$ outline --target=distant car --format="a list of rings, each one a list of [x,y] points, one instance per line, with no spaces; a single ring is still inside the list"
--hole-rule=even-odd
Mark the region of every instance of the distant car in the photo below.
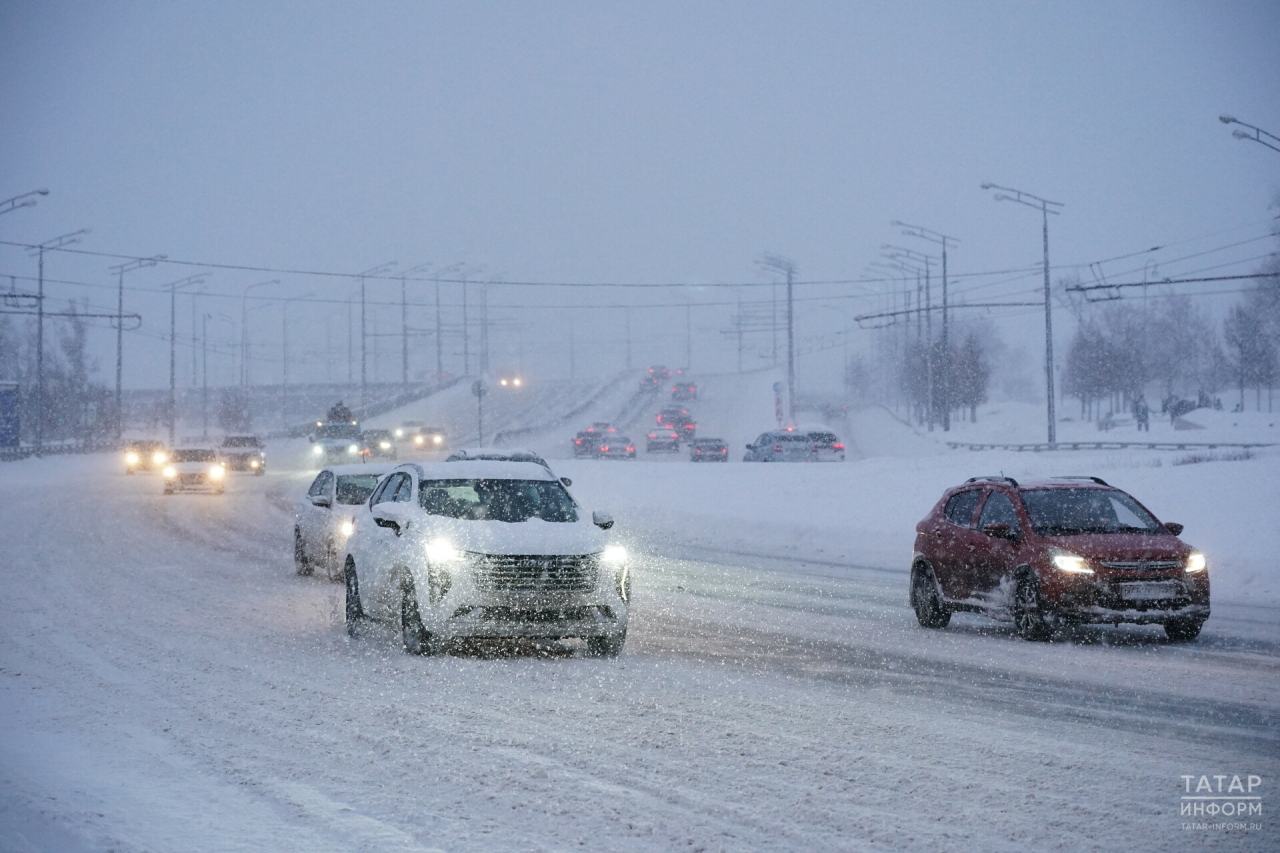
[[[672,427],[661,425],[649,431],[647,435],[646,452],[657,452],[661,451],[672,452],[679,452],[681,437],[680,431]]]
[[[687,407],[676,405],[671,405],[663,407],[656,417],[656,423],[660,424],[675,425],[689,418],[689,411]]]
[[[345,615],[349,632],[357,632],[366,616],[390,622],[397,630],[405,653],[431,655],[445,651],[453,639],[584,638],[589,654],[614,658],[622,651],[627,632],[631,592],[627,551],[604,533],[615,523],[606,512],[585,513],[559,480],[539,465],[517,462],[463,461],[454,463],[402,464],[380,481],[365,508],[359,508],[344,555]]]
[[[603,438],[603,434],[585,430],[577,433],[573,439],[573,454],[575,458],[592,457],[596,455],[599,446]]]
[[[164,442],[156,440],[141,440],[131,442],[126,446],[124,456],[126,474],[131,475],[140,470],[148,471],[162,469],[169,460],[168,450]]]
[[[168,463],[163,469],[164,487],[164,494],[168,495],[178,491],[210,491],[216,494],[223,494],[225,490],[226,468],[220,460],[217,450],[210,448],[188,448],[175,448],[170,455]]]
[[[367,458],[378,458],[394,460],[397,458],[397,449],[392,431],[381,429],[366,429],[361,435],[362,448],[360,453]]]
[[[679,401],[697,399],[698,389],[696,383],[691,383],[685,382],[672,386],[671,395],[672,400]]]
[[[713,438],[697,438],[690,443],[690,460],[694,462],[713,461],[724,462],[728,461],[728,444],[723,439]]]
[[[845,461],[845,446],[834,432],[824,425],[816,424],[802,424],[795,427],[794,431],[806,434],[814,446],[817,461]]]
[[[424,426],[417,422],[409,421],[394,430],[394,435],[397,443],[419,451],[441,451],[447,449],[448,445],[446,431],[440,428]]]
[[[844,461],[844,444],[834,440],[835,436],[829,433],[813,434],[792,428],[763,433],[751,444],[747,444],[744,462],[799,462]]]
[[[448,462],[471,461],[481,460],[494,461],[529,462],[540,465],[550,471],[550,467],[544,458],[531,450],[510,448],[505,449],[491,448],[463,448],[454,451],[444,460]]]
[[[313,458],[322,465],[334,463],[363,461],[360,430],[358,424],[351,422],[317,422],[316,428],[309,438],[313,444],[312,451]]]
[[[640,386],[641,390],[657,390],[671,375],[671,371],[664,366],[660,365],[654,365],[649,368],[647,373],[640,381]]]
[[[264,475],[266,468],[265,450],[262,443],[258,437],[253,435],[228,435],[223,440],[219,450],[221,460],[228,471],[251,471],[256,475]]]
[[[618,431],[616,426],[609,422],[593,422],[591,426],[587,427],[585,431],[591,433],[615,433]]]
[[[910,583],[910,602],[922,627],[945,628],[953,611],[973,611],[1012,621],[1025,640],[1047,640],[1058,625],[1073,623],[1160,623],[1171,641],[1195,640],[1210,613],[1209,573],[1204,555],[1181,541],[1182,524],[1162,523],[1133,497],[1095,477],[1074,477],[1022,483],[1005,476],[976,477],[948,490],[917,527]]]
[[[613,459],[636,459],[636,449],[629,437],[621,435],[612,435],[600,444],[597,453],[598,458]]]
[[[344,553],[346,541],[351,532],[353,508],[362,506],[368,499],[379,481],[393,466],[385,463],[332,466],[321,471],[312,482],[295,513],[294,548],[295,567],[298,575],[311,575],[319,567],[332,582],[342,578],[340,555]]]

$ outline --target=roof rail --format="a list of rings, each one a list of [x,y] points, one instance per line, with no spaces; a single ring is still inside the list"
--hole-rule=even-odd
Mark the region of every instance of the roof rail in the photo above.
[[[965,483],[970,483],[982,481],[1003,481],[1008,483],[1018,489],[1018,483],[1014,478],[1001,475],[985,475],[969,478]]]
[[[1052,479],[1069,480],[1088,480],[1097,484],[1109,487],[1111,485],[1099,477],[1088,475],[1063,475],[1061,476],[1056,476]]]

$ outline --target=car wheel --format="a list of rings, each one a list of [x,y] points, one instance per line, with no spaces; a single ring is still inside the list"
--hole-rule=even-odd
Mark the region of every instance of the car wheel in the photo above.
[[[310,576],[313,572],[313,566],[306,554],[303,539],[299,528],[295,526],[294,548],[295,570],[297,575],[304,576]]]
[[[911,603],[921,627],[930,628],[944,628],[949,624],[951,612],[943,600],[931,569],[926,565],[920,564],[913,568],[911,586]]]
[[[1204,620],[1195,618],[1175,618],[1165,622],[1163,626],[1167,636],[1173,642],[1186,642],[1194,640],[1198,637],[1204,624]]]
[[[425,628],[421,615],[415,588],[411,578],[406,578],[401,584],[400,624],[403,650],[408,654],[429,656],[439,654],[443,648],[443,644]]]
[[[358,625],[364,614],[359,595],[358,579],[354,563],[349,557],[344,568],[345,592],[345,599],[344,618],[348,634],[352,636],[356,635]]]
[[[1044,641],[1049,639],[1052,633],[1052,623],[1043,606],[1038,580],[1033,573],[1025,573],[1017,579],[1014,593],[1013,614],[1015,625],[1019,634],[1023,639],[1031,641]]]
[[[611,636],[600,636],[587,638],[587,651],[590,656],[615,658],[619,656],[623,648],[626,638],[626,630],[619,634]]]

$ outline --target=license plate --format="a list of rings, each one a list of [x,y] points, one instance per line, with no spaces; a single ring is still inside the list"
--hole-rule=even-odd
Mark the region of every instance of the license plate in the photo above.
[[[1120,585],[1121,597],[1126,600],[1151,600],[1170,599],[1180,597],[1182,593],[1181,585],[1176,581],[1164,581],[1160,582],[1143,582],[1125,583]]]

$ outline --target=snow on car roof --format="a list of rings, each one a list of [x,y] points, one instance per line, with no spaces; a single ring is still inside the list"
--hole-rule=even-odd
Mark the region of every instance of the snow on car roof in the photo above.
[[[555,480],[556,478],[548,469],[536,463],[490,460],[458,460],[460,461],[422,464],[414,463],[406,463],[405,468],[412,464],[419,470],[421,479],[507,479],[530,480]]]
[[[367,474],[372,474],[381,476],[389,472],[397,466],[393,463],[354,463],[330,466],[325,469],[339,476]]]

